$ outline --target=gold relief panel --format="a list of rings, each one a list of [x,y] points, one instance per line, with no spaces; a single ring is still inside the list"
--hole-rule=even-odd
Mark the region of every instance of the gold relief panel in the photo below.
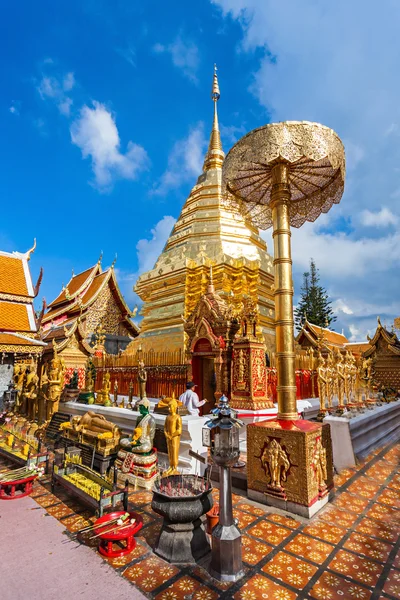
[[[271,495],[278,496],[270,488],[270,472],[266,473],[265,466],[265,452],[272,440],[276,440],[290,464],[286,474],[286,481],[281,482],[285,493],[284,497],[289,501],[309,507],[320,495],[320,491],[319,480],[317,475],[318,465],[313,463],[316,459],[316,444],[320,438],[326,453],[326,486],[331,488],[332,480],[332,469],[330,465],[332,460],[331,447],[327,446],[329,433],[312,423],[305,421],[292,422],[291,429],[284,429],[278,422],[272,422],[249,425],[247,429],[247,453],[248,459],[247,472],[249,489]]]

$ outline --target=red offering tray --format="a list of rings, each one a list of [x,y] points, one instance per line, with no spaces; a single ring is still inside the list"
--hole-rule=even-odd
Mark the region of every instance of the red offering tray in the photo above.
[[[114,519],[121,517],[126,514],[125,511],[116,511],[104,515],[95,521],[94,526],[94,533],[99,536],[100,543],[98,548],[100,553],[105,556],[111,558],[121,557],[131,552],[136,547],[136,542],[134,535],[143,527],[143,518],[137,513],[133,512],[129,512],[129,518],[127,522],[132,518],[136,521],[129,526],[124,527],[121,531],[112,531],[117,526],[116,523],[111,524],[108,529],[105,524]],[[125,542],[125,547],[118,546],[118,550],[114,550],[113,544],[117,542]]]
[[[0,500],[12,500],[24,497],[28,495],[32,492],[33,482],[37,477],[39,475],[36,473],[23,479],[16,481],[0,481]]]

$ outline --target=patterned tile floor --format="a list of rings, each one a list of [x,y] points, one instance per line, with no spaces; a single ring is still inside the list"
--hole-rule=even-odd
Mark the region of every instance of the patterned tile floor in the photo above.
[[[159,600],[256,600],[260,599],[287,600],[297,599],[330,600],[356,599],[367,600],[400,599],[400,443],[394,443],[373,453],[355,469],[347,469],[335,478],[336,496],[332,503],[310,521],[293,518],[249,501],[245,497],[234,495],[234,510],[243,532],[243,558],[246,576],[234,584],[223,584],[211,579],[202,567],[177,568],[156,557],[152,552],[160,527],[160,518],[151,511],[152,494],[146,491],[133,491],[130,495],[131,506],[144,518],[144,526],[137,538],[137,545],[134,551],[126,557],[109,560],[111,565],[149,598]],[[32,495],[39,504],[64,525],[69,536],[94,520],[93,514],[61,490],[52,495],[48,478],[36,484]],[[86,538],[85,543],[95,548],[97,543]],[[218,501],[218,490],[214,490],[215,497]]]

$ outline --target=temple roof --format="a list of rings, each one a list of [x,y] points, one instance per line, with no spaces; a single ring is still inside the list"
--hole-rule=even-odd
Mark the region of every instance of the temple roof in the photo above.
[[[36,246],[36,241],[33,248],[25,253],[15,252],[11,253],[0,251],[0,352],[22,353],[27,352],[42,352],[43,343],[33,338],[37,331],[37,324],[33,304],[33,300],[38,292],[41,280],[42,270],[35,288],[33,285],[28,264],[30,257]]]
[[[0,299],[5,298],[9,299],[9,296],[17,296],[16,300],[28,301],[32,302],[32,300],[37,294],[39,286],[33,287],[31,276],[28,264],[30,256],[34,249],[33,247],[31,250],[25,253],[15,252],[11,253],[0,251]]]
[[[300,345],[305,337],[313,346],[317,345],[319,339],[323,339],[324,344],[330,346],[344,347],[345,345],[349,343],[347,338],[342,334],[333,331],[327,328],[323,328],[314,324],[313,324],[306,320],[302,328],[296,338],[296,340]]]
[[[395,332],[389,332],[382,324],[378,316],[378,326],[375,333],[373,338],[368,338],[369,344],[369,349],[365,352],[365,356],[368,357],[372,355],[377,349],[377,346],[380,339],[383,339],[386,345],[388,350],[395,355],[400,355],[400,341],[397,336]]]
[[[86,289],[96,275],[101,272],[101,267],[99,262],[90,268],[76,275],[73,275],[69,282],[63,289],[56,299],[47,306],[51,307],[55,307],[71,301]]]
[[[125,302],[117,283],[113,266],[103,272],[99,261],[96,265],[72,277],[68,284],[54,301],[49,305],[49,309],[43,317],[42,322],[43,332],[43,339],[48,340],[54,338],[58,339],[66,337],[78,319],[83,324],[92,306],[103,290],[108,286],[121,312],[121,321],[133,337],[138,335],[138,327],[130,320],[131,312]],[[94,333],[88,330],[87,334]]]

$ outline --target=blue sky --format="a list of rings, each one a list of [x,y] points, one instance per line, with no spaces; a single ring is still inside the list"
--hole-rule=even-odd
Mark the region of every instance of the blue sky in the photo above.
[[[399,313],[399,282],[400,114],[398,69],[400,44],[397,28],[400,6],[395,0],[381,0],[379,13],[373,0],[338,1],[330,6],[321,0],[289,0],[283,4],[271,0],[155,1],[150,2],[86,0],[57,3],[43,0],[39,5],[26,0],[3,7],[0,22],[0,73],[1,193],[0,249],[26,251],[36,236],[38,246],[30,264],[35,277],[42,265],[45,271],[41,293],[50,302],[70,275],[95,263],[102,249],[105,267],[118,253],[118,277],[128,301],[133,304],[132,284],[139,273],[153,266],[185,199],[201,170],[212,118],[210,88],[214,61],[218,64],[221,92],[219,111],[225,152],[245,132],[273,120],[300,119],[316,120],[334,128],[346,143],[348,166],[346,190],[341,204],[321,219],[293,233],[294,280],[297,292],[310,257],[314,258],[338,312],[338,325],[355,340],[374,330],[377,313],[389,324]],[[269,232],[264,235],[272,250]]]

